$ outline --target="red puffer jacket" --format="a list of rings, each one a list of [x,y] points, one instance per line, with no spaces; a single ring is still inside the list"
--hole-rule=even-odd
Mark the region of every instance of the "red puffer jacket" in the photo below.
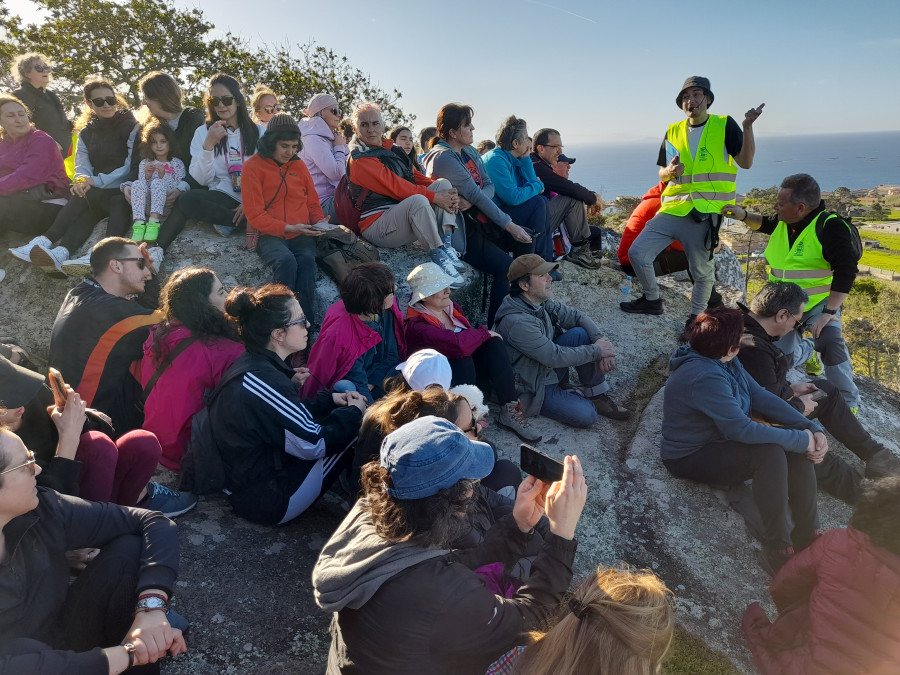
[[[407,348],[409,353],[428,348],[434,349],[450,359],[458,359],[470,356],[477,349],[492,337],[486,326],[472,328],[470,323],[463,314],[460,305],[453,301],[453,315],[467,327],[458,332],[445,328],[435,317],[417,310],[414,306],[408,307],[405,328]]]
[[[758,603],[750,604],[744,615],[742,629],[757,666],[763,675],[844,675],[855,674],[886,675],[900,672],[900,557],[871,543],[867,535],[853,528],[831,530],[789,561],[773,579],[770,591],[780,615],[772,624]]]
[[[626,266],[631,265],[628,255],[630,247],[649,221],[657,214],[661,203],[661,193],[666,185],[663,181],[648,190],[642,198],[642,200],[634,210],[627,221],[617,252],[617,256],[621,265]],[[683,250],[682,244],[676,241],[664,250]]]

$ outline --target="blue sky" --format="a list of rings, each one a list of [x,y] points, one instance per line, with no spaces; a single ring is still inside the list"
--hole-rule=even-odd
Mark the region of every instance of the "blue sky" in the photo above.
[[[661,137],[667,124],[682,118],[673,101],[687,75],[709,76],[716,99],[712,111],[742,120],[745,111],[765,101],[766,109],[756,125],[758,135],[900,130],[900,3],[895,0],[840,2],[833,0],[770,0],[678,3],[650,0],[607,3],[576,0],[483,0],[405,1],[220,0],[202,3],[174,0],[177,7],[201,7],[212,24],[259,42],[316,42],[347,56],[385,89],[400,88],[403,107],[417,116],[416,127],[433,124],[436,112],[446,102],[462,102],[475,107],[475,139],[492,137],[503,118],[511,113],[526,118],[532,131],[542,126],[557,127],[567,142],[616,142]],[[7,5],[22,16],[34,16],[28,0],[13,0]]]

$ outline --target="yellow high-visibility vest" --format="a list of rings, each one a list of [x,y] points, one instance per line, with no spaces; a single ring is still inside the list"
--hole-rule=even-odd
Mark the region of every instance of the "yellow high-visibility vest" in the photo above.
[[[824,259],[821,243],[817,237],[816,225],[822,215],[826,213],[826,221],[832,215],[822,211],[808,224],[795,240],[793,246],[789,246],[788,227],[785,222],[780,221],[771,235],[764,254],[770,267],[769,282],[794,282],[803,288],[810,298],[803,309],[807,311],[825,299],[830,293],[833,276],[831,265]]]
[[[702,213],[720,213],[722,207],[735,203],[736,190],[735,179],[737,168],[732,157],[725,152],[725,131],[727,116],[711,116],[705,124],[697,149],[696,157],[691,155],[688,134],[688,119],[669,126],[666,137],[678,153],[680,162],[686,167],[684,173],[680,178],[668,181],[661,195],[661,205],[659,212],[679,216],[687,215],[694,209]]]

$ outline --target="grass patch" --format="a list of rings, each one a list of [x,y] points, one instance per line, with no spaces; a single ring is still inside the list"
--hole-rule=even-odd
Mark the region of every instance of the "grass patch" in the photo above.
[[[865,231],[860,233],[863,239],[877,240],[880,245],[890,250],[900,251],[900,234],[896,233],[886,233]]]
[[[896,255],[886,252],[881,251],[865,250],[859,263],[869,266],[892,271],[900,271],[900,255]]]
[[[661,670],[664,675],[732,675],[740,673],[726,656],[712,649],[700,638],[691,634],[676,624],[675,634],[669,655]]]

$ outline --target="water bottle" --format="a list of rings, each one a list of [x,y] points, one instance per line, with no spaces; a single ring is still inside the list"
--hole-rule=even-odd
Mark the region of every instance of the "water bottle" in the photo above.
[[[621,287],[621,293],[623,301],[628,301],[632,293],[632,276],[627,276],[623,283]]]

